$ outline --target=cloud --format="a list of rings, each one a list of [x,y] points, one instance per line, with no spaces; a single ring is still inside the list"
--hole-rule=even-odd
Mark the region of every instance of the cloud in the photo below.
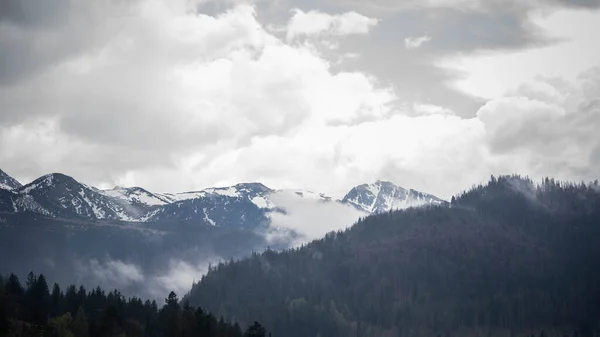
[[[32,56],[36,75],[19,78],[21,84],[0,87],[0,98],[5,112],[0,116],[3,153],[0,160],[13,163],[23,177],[32,178],[46,171],[62,171],[65,160],[70,162],[70,174],[94,184],[110,180],[113,185],[127,175],[136,175],[141,170],[182,170],[191,157],[199,160],[246,143],[255,137],[286,134],[313,119],[380,108],[390,96],[388,90],[376,88],[374,80],[361,73],[331,74],[328,62],[308,46],[291,46],[268,32],[257,20],[254,6],[238,5],[216,16],[189,12],[184,0],[171,2],[149,0],[103,4],[108,8],[98,11],[99,21],[93,29],[69,21],[50,32],[46,43],[57,48],[83,30],[98,32],[98,36],[92,36],[83,50],[67,48],[49,62],[42,52],[23,53]],[[374,22],[355,13],[331,16],[331,31],[336,34],[359,33]],[[18,150],[24,132],[28,134],[28,145]],[[2,53],[13,57],[13,48],[2,48]],[[327,85],[331,95],[314,90]],[[165,185],[161,188],[176,189],[187,187]],[[347,102],[343,97],[362,97]],[[10,35],[10,31],[1,30],[2,37]],[[82,12],[88,13],[93,9],[85,7]],[[18,44],[21,38],[10,42]]]
[[[194,281],[198,281],[208,272],[209,261],[204,261],[200,264],[196,265],[180,260],[171,260],[167,270],[157,276],[154,276],[149,287],[150,293],[155,297],[160,297],[173,291],[181,297],[189,291]]]
[[[544,102],[529,99],[525,97],[507,97],[501,99],[490,101],[478,111],[478,119],[482,121],[486,129],[486,137],[491,147],[492,151],[502,151],[506,149],[515,149],[521,146],[531,145],[531,142],[549,142],[555,137],[560,135],[562,128],[560,122],[566,113],[562,107]]]
[[[143,282],[145,278],[140,267],[134,264],[127,263],[119,260],[115,260],[107,258],[103,261],[92,259],[86,262],[81,262],[76,263],[78,276],[85,279],[91,277],[95,280],[96,284],[111,287],[126,287]]]
[[[301,197],[290,191],[283,191],[272,194],[271,197],[274,203],[285,210],[285,214],[274,212],[269,214],[271,222],[270,227],[275,230],[281,228],[291,230],[300,235],[293,244],[296,246],[324,236],[328,232],[340,230],[349,227],[358,220],[359,217],[367,215],[359,211],[353,207],[335,202],[324,202],[318,199],[314,199],[305,197]]]
[[[0,57],[8,61],[0,72],[0,166],[24,182],[51,171],[65,172],[82,181],[103,187],[141,185],[153,191],[180,191],[247,181],[260,181],[274,188],[305,188],[328,193],[344,193],[358,184],[383,178],[446,198],[494,173],[519,173],[580,180],[598,175],[600,147],[595,133],[599,77],[591,69],[599,60],[591,32],[596,30],[598,12],[561,10],[545,16],[529,10],[526,18],[510,8],[495,12],[413,8],[389,18],[356,8],[354,14],[343,8],[328,14],[304,8],[291,14],[284,5],[283,27],[291,27],[304,20],[315,19],[315,26],[298,25],[294,34],[324,41],[333,48],[322,48],[302,39],[287,40],[286,32],[268,30],[258,9],[268,3],[230,5],[210,15],[190,9],[188,1],[136,0],[98,3],[61,1],[47,13],[55,19],[40,19],[41,11],[24,15],[6,14],[0,20]],[[397,42],[398,30],[406,36],[418,36],[426,30],[436,41],[414,54]],[[562,43],[533,49],[540,34]],[[365,39],[349,36],[368,32],[372,38]],[[339,55],[358,55],[336,62]],[[550,56],[559,56],[560,62],[555,64]],[[459,77],[468,84],[453,83]],[[527,45],[530,49],[512,52]]]
[[[356,12],[352,11],[336,15],[332,15],[313,10],[306,12],[299,9],[293,9],[293,15],[287,25],[287,40],[290,41],[296,38],[304,36],[327,35],[339,36],[357,34],[366,34],[378,23],[377,19],[367,17]]]
[[[385,179],[446,198],[494,174],[523,173],[533,177],[554,176],[561,179],[592,180],[600,174],[595,164],[600,160],[600,138],[596,132],[600,118],[600,79],[598,71],[590,71],[578,81],[566,84],[560,81],[547,81],[545,92],[564,92],[561,87],[572,88],[568,95],[544,99],[544,95],[531,88],[524,92],[490,101],[472,118],[460,117],[443,108],[423,104],[412,108],[416,114],[393,113],[359,123],[343,123],[309,128],[285,137],[273,136],[254,139],[250,144],[235,151],[221,154],[214,159],[211,167],[198,168],[203,178],[217,180],[223,176],[236,176],[236,180],[259,179],[268,185],[284,188],[306,188],[319,191],[347,192],[349,187],[378,179]],[[244,172],[240,174],[234,167],[244,165]],[[272,164],[275,157],[278,165],[263,165],[266,161]],[[234,183],[233,179],[221,183]]]
[[[593,131],[600,127],[600,107],[598,103],[600,78],[597,71],[592,70],[583,75],[580,80],[570,85],[572,89],[569,95],[563,96],[563,100],[556,96],[544,102],[517,96],[503,98],[491,101],[478,112],[479,119],[484,123],[486,130],[486,140],[490,150],[497,157],[496,162],[497,167],[502,167],[502,171],[524,172],[536,177],[547,175],[556,177],[560,179],[591,180],[597,179],[600,174],[595,165],[600,159],[600,137]],[[536,94],[530,86],[527,90],[531,96],[544,97],[543,93]],[[546,85],[552,88],[553,84],[550,80]]]
[[[83,284],[87,287],[94,287],[99,286],[106,290],[117,289],[128,296],[140,296],[153,299],[162,300],[170,291],[174,291],[181,297],[188,292],[194,281],[198,281],[207,271],[210,263],[216,264],[223,259],[205,256],[201,258],[188,256],[184,259],[172,258],[148,268],[137,263],[124,261],[107,257],[101,260],[97,259],[84,260],[78,259],[74,260],[75,274],[77,278],[77,283]]]
[[[448,114],[450,115],[455,113],[451,110],[445,107],[431,104],[420,103],[416,103],[414,104],[413,105],[413,110],[418,114],[430,115],[433,114]]]
[[[425,43],[431,41],[431,37],[427,35],[423,35],[425,36],[415,37],[409,37],[404,39],[405,44],[405,48],[408,50],[414,50],[418,49]]]

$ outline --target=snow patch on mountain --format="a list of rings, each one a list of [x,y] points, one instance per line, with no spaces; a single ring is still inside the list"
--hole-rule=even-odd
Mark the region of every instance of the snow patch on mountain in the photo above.
[[[168,203],[174,203],[174,202],[187,200],[205,197],[208,193],[204,191],[189,191],[191,192],[171,193],[153,193],[157,196],[162,198],[163,199],[168,201]]]
[[[232,187],[222,188],[211,188],[204,190],[205,192],[209,193],[214,194],[231,197],[241,197],[242,195],[241,191],[236,188],[235,186],[230,186]]]
[[[206,211],[206,208],[203,208],[203,210],[204,220],[208,223],[213,226],[216,226],[215,220],[214,222],[212,219],[210,219]]]

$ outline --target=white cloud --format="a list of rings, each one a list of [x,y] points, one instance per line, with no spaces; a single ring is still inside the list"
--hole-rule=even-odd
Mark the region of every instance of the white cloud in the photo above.
[[[216,156],[209,167],[198,167],[200,177],[210,180],[225,176],[230,178],[219,183],[225,184],[252,179],[261,180],[268,185],[284,188],[302,188],[344,194],[351,186],[380,179],[386,179],[446,198],[459,191],[488,178],[490,174],[507,174],[516,172],[537,177],[548,175],[564,179],[593,179],[600,174],[593,160],[600,160],[600,138],[595,130],[600,126],[600,111],[594,103],[600,95],[600,78],[594,71],[580,81],[564,85],[571,88],[571,93],[562,102],[556,95],[551,101],[540,94],[536,96],[532,91],[491,101],[481,108],[475,118],[462,118],[441,107],[423,104],[412,107],[418,114],[411,116],[398,113],[355,123],[350,119],[341,124],[318,124],[303,128],[290,135],[255,138],[247,146]],[[569,111],[566,106],[579,106],[578,110]],[[245,168],[242,172],[235,168],[241,165]],[[561,91],[557,87],[546,92]]]
[[[144,281],[144,276],[142,271],[139,266],[118,260],[107,259],[103,261],[98,261],[96,258],[86,262],[79,262],[77,265],[77,270],[79,277],[92,277],[100,285],[112,287],[124,287],[139,283]]]
[[[436,114],[448,114],[450,115],[455,113],[451,110],[442,106],[440,106],[432,104],[420,103],[414,103],[413,105],[413,109],[416,113],[421,114],[427,115]]]
[[[408,50],[415,50],[420,48],[425,43],[431,41],[431,37],[427,35],[423,35],[425,36],[415,37],[409,37],[404,39],[405,44],[405,48]]]
[[[463,120],[457,116],[434,114],[425,116],[411,117],[400,115],[351,125],[324,126],[303,128],[293,135],[258,138],[245,147],[219,155],[213,161],[211,166],[198,167],[199,175],[208,180],[220,177],[231,177],[229,181],[219,182],[223,184],[232,183],[236,180],[258,179],[269,185],[281,188],[300,188],[344,194],[351,186],[380,179],[386,179],[422,190],[437,193],[444,197],[451,195],[462,186],[470,186],[473,180],[483,179],[487,176],[486,169],[480,163],[476,171],[473,167],[466,176],[463,169],[481,160],[482,150],[480,145],[484,135],[483,125],[476,119]],[[243,173],[235,168],[242,163],[244,168]]]
[[[99,25],[94,29],[101,32],[108,27],[119,34],[100,34],[93,47],[82,53],[75,53],[46,68],[20,85],[0,87],[0,100],[6,112],[2,116],[0,161],[13,163],[13,170],[19,178],[31,179],[48,171],[63,171],[90,183],[113,185],[124,179],[130,181],[153,172],[168,175],[179,170],[180,181],[150,179],[149,189],[172,190],[191,188],[189,178],[195,172],[186,172],[186,165],[208,165],[207,160],[216,154],[236,148],[256,137],[286,134],[307,123],[349,118],[370,112],[381,113],[393,95],[388,89],[378,87],[373,79],[361,73],[331,73],[328,62],[309,46],[289,45],[266,31],[257,20],[254,8],[248,5],[238,5],[216,17],[187,12],[186,1],[169,1],[149,0],[120,5],[104,12],[110,25]],[[375,22],[354,12],[331,17],[331,31],[335,34],[360,33]],[[69,34],[52,35],[48,43],[65,43]],[[142,177],[138,184],[147,183]]]
[[[289,21],[287,27],[287,40],[289,41],[301,36],[328,35],[339,36],[357,34],[366,34],[378,23],[377,19],[367,17],[353,11],[336,15],[332,15],[316,11],[311,11],[305,12],[298,9],[294,9],[292,18]]]
[[[301,235],[294,244],[305,243],[324,236],[328,232],[340,230],[350,226],[362,216],[367,215],[357,210],[353,207],[335,202],[323,202],[317,199],[307,198],[301,197],[290,191],[283,191],[270,195],[274,203],[285,210],[287,214],[275,213],[270,214],[272,228],[283,228],[292,230]]]
[[[163,296],[171,291],[173,291],[180,296],[180,298],[190,290],[194,282],[199,281],[203,275],[207,273],[209,264],[209,260],[203,262],[197,265],[193,265],[187,262],[180,260],[171,260],[167,269],[158,276],[154,276],[148,287],[151,294],[155,297]]]

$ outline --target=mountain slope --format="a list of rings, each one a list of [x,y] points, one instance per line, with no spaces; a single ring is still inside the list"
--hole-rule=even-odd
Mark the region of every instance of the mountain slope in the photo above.
[[[9,190],[13,190],[18,188],[22,186],[18,181],[10,176],[0,169],[0,189]]]
[[[342,202],[351,204],[358,209],[371,214],[376,213],[380,213],[398,209],[404,209],[410,207],[426,205],[439,205],[446,202],[432,195],[413,190],[413,189],[408,190],[387,181],[378,181],[372,184],[365,184],[354,187],[343,199]]]
[[[599,331],[600,302],[600,198],[598,187],[555,183],[549,179],[537,187],[531,181],[517,177],[501,177],[461,195],[451,205],[417,208],[375,215],[360,221],[348,231],[331,234],[302,248],[278,253],[270,251],[233,263],[222,264],[211,270],[191,291],[188,297],[192,303],[201,304],[221,314],[244,322],[254,317],[263,321],[273,334],[294,337],[332,336],[527,336],[541,334],[563,336],[590,336]]]

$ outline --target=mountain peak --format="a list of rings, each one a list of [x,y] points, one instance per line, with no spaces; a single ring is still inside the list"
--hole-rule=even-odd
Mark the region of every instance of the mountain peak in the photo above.
[[[23,186],[19,190],[20,192],[27,193],[37,189],[44,188],[53,187],[57,185],[74,185],[79,183],[76,180],[68,176],[61,173],[50,173],[52,174],[47,174],[36,179],[32,182]]]
[[[389,181],[379,180],[370,184],[363,184],[355,187],[343,198],[343,202],[351,204],[360,210],[369,213],[377,213],[386,212],[395,209],[399,209],[430,204],[439,204],[444,203],[444,201],[432,195],[420,192],[412,189],[408,190]]]
[[[0,169],[0,189],[9,190],[13,190],[18,188],[22,186],[22,184],[17,181],[17,180],[10,176]]]

